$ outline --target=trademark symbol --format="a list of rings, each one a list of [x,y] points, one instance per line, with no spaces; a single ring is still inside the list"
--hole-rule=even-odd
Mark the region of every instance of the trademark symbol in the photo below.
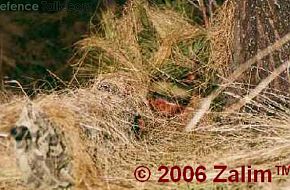
[[[288,176],[288,175],[290,171],[290,165],[287,166],[283,165],[276,165],[278,166],[274,166],[276,167],[277,175],[284,176]]]

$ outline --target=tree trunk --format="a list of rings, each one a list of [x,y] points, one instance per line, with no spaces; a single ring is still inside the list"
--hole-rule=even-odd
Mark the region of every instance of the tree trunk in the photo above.
[[[234,33],[235,33],[233,49],[233,62],[236,66],[242,64],[257,54],[260,50],[265,48],[276,41],[277,41],[285,35],[290,32],[290,0],[241,0],[236,2],[236,11],[235,16],[236,24]],[[290,58],[290,42],[282,47],[279,51],[275,51],[270,54],[261,60],[256,62],[246,74],[243,78],[243,82],[256,85],[268,76],[272,71]],[[270,87],[287,92],[289,92],[289,71],[282,73],[280,77],[273,81],[270,85]]]

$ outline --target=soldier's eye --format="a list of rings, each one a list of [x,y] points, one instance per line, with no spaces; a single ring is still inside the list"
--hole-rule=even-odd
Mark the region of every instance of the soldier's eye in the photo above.
[[[27,127],[25,126],[17,126],[13,128],[12,128],[10,132],[12,137],[15,137],[13,138],[17,141],[20,141],[26,139],[31,139],[31,135]]]

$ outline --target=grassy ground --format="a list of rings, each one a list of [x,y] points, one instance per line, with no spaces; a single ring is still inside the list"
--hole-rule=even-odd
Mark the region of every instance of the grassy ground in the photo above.
[[[288,96],[274,89],[268,89],[263,85],[263,91],[249,85],[231,81],[227,84],[220,84],[220,78],[234,78],[227,74],[230,64],[234,5],[229,1],[215,11],[211,18],[203,17],[201,11],[197,18],[208,19],[193,23],[191,12],[178,5],[172,6],[169,2],[163,7],[154,6],[143,1],[135,1],[127,4],[122,15],[116,15],[113,8],[103,12],[102,32],[94,32],[77,43],[80,59],[74,58],[74,82],[91,79],[86,86],[75,89],[70,88],[47,95],[40,95],[33,100],[33,104],[36,108],[32,114],[44,114],[53,124],[54,129],[60,130],[65,137],[72,163],[76,189],[281,189],[288,189],[287,178],[281,179],[275,172],[275,165],[289,165],[289,140],[290,100]],[[219,162],[228,165],[231,169],[246,165],[259,169],[270,169],[273,173],[273,183],[214,184],[210,181],[218,174],[212,167]],[[170,165],[195,165],[202,164],[206,166],[208,179],[206,183],[173,183],[163,184],[156,182],[161,174],[157,169],[162,164]],[[21,176],[14,163],[15,157],[10,145],[6,147],[5,143],[15,142],[11,139],[6,139],[0,145],[3,156],[0,163],[5,163],[0,173],[0,188],[7,189],[19,188],[23,185]],[[4,133],[9,131],[15,124],[29,100],[24,96],[5,101],[0,108],[0,131]],[[148,166],[152,171],[151,181],[143,183],[137,182],[133,175],[135,168],[141,165]],[[209,104],[195,126],[190,126],[191,131],[185,130],[190,120],[201,112],[196,108],[214,94],[216,99]],[[243,98],[237,95],[237,91],[245,95],[250,92],[248,99],[237,104]],[[25,121],[28,128],[36,126],[34,120]],[[31,153],[29,148],[24,155]],[[273,79],[272,73],[269,80]],[[24,176],[32,174],[28,172]],[[251,94],[255,94],[254,99]],[[237,107],[241,109],[231,109]]]

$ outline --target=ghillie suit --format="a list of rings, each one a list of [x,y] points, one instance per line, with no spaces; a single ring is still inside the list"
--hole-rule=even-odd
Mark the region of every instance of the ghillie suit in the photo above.
[[[15,140],[15,147],[17,160],[19,167],[23,173],[26,183],[30,188],[37,189],[98,189],[100,184],[105,183],[100,178],[99,169],[103,170],[101,160],[108,157],[120,146],[126,146],[137,140],[136,135],[136,124],[134,131],[132,129],[135,118],[140,107],[142,100],[132,96],[132,89],[129,84],[135,81],[119,76],[114,79],[109,76],[109,80],[102,78],[96,81],[92,88],[84,90],[80,89],[73,93],[69,92],[70,96],[53,95],[42,100],[26,103],[15,126],[11,130],[11,135]]]

